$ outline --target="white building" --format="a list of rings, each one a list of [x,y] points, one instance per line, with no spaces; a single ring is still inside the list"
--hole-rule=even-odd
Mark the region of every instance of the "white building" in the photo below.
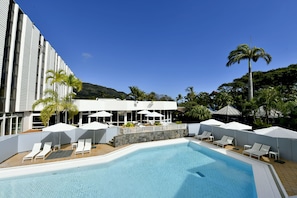
[[[37,100],[43,97],[44,90],[51,87],[45,82],[48,69],[56,71],[63,69],[68,74],[73,73],[70,69],[25,13],[20,9],[18,5],[11,0],[0,0],[0,95],[0,136],[15,134],[34,128],[41,128],[42,126],[39,116],[40,109],[32,110],[32,104]],[[136,121],[139,117],[136,112],[140,110],[145,110],[156,111],[164,115],[163,120],[172,121],[171,111],[178,109],[176,102],[146,101],[134,101],[110,99],[100,99],[98,100],[76,100],[75,103],[78,107],[80,113],[74,120],[74,124],[82,124],[97,118],[89,118],[88,115],[95,112],[103,110],[111,112],[114,115],[110,118],[109,122],[113,124],[120,125],[130,121]],[[61,97],[66,95],[66,87],[61,86],[58,90]]]

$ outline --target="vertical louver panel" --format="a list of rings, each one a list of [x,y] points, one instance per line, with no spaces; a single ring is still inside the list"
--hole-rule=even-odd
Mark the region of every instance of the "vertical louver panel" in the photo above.
[[[8,15],[9,5],[9,0],[0,0],[0,34],[0,75],[2,72],[3,58],[4,54],[4,50],[5,40],[7,24]],[[0,76],[0,83],[1,81],[1,74]]]

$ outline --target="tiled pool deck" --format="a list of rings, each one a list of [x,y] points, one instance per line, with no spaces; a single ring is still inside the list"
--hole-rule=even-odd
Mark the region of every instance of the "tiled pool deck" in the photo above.
[[[20,153],[1,163],[0,168],[8,168],[12,167],[17,168],[18,166],[22,166],[38,164],[40,165],[43,163],[62,161],[74,159],[86,158],[92,156],[101,156],[112,153],[113,151],[120,150],[124,150],[121,148],[127,148],[127,146],[119,147],[115,148],[111,146],[104,144],[98,144],[95,149],[93,147],[92,152],[82,155],[77,155],[73,152],[70,157],[48,160],[38,159],[32,162],[29,160],[22,163],[22,158],[29,152]],[[297,163],[284,160],[286,163],[282,164],[274,162],[274,160],[267,157],[262,157],[260,160],[267,163],[273,165],[274,169],[278,175],[278,176],[281,181],[284,188],[288,196],[297,196]],[[221,152],[227,151],[229,154],[233,154],[240,158],[245,158],[249,160],[249,157],[241,155],[243,149],[238,146],[239,150],[234,150],[232,146],[226,146],[225,149],[217,148]],[[204,141],[200,144],[217,149],[212,144],[207,141]],[[65,145],[61,147],[64,150],[68,150],[72,149],[70,145]],[[195,138],[188,138],[191,140],[198,142]],[[256,158],[254,161],[257,162]],[[237,154],[240,153],[240,155]]]

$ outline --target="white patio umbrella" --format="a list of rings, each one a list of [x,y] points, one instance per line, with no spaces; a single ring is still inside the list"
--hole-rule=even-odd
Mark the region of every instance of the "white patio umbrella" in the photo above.
[[[252,126],[251,126],[237,122],[233,121],[234,122],[231,122],[224,124],[219,127],[227,129],[240,130],[252,130]]]
[[[236,147],[237,145],[236,131],[235,130],[252,130],[252,126],[251,126],[237,122],[233,121],[234,122],[230,122],[226,124],[220,126],[221,128],[230,129],[234,130],[234,136],[235,140],[234,140],[235,142]]]
[[[222,122],[215,119],[210,119],[206,120],[199,123],[201,124],[207,125],[218,126],[226,124]]]
[[[297,132],[292,130],[291,130],[276,126],[273,126],[271,127],[260,129],[255,130],[253,131],[257,134],[264,135],[276,138],[277,140],[277,148],[279,156],[280,159],[279,144],[278,139],[280,138],[297,139]]]
[[[61,132],[69,131],[78,128],[76,127],[75,126],[63,123],[58,123],[44,128],[43,127],[42,131],[52,132],[56,133],[54,132],[59,132],[59,146],[61,143]]]
[[[104,111],[101,111],[97,112],[88,116],[89,117],[104,117],[102,118],[109,117],[110,117],[114,114]],[[105,121],[105,119],[102,120]]]
[[[141,123],[142,121],[142,115],[146,115],[152,113],[150,111],[146,110],[142,110],[138,112],[137,113],[137,114],[141,114],[140,118],[141,116]]]
[[[147,117],[163,117],[165,116],[157,112],[151,112],[151,113],[144,115]]]
[[[147,110],[142,110],[136,113],[141,114],[143,114],[144,115],[152,113],[153,112],[151,112]]]
[[[106,124],[94,121],[95,122],[93,122],[86,124],[85,124],[80,127],[79,128],[87,130],[93,130],[93,137],[94,139],[93,144],[95,144],[95,131],[100,129],[104,129],[108,128],[108,125]]]
[[[159,117],[161,121],[162,116],[163,117],[165,116],[157,112],[152,112],[150,113],[145,115],[149,120],[149,117],[154,117],[152,118]]]

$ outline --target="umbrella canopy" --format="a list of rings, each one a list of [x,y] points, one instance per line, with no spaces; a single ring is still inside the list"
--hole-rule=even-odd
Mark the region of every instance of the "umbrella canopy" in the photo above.
[[[150,114],[151,112],[147,110],[143,110],[136,113],[138,114],[142,114],[147,115],[145,114]]]
[[[107,126],[109,125],[98,122],[95,121],[84,125],[80,127],[79,128],[87,130],[93,130],[93,144],[95,144],[95,137],[96,139],[95,131],[101,129],[105,129],[109,127]]]
[[[277,148],[279,156],[280,159],[279,143],[278,138],[282,138],[297,139],[297,132],[292,130],[291,130],[276,126],[273,126],[271,127],[260,129],[255,130],[253,131],[257,134],[264,135],[276,138],[277,144]]]
[[[214,119],[210,119],[208,120],[207,120],[200,122],[200,124],[209,125],[218,126],[226,124],[224,123]]]
[[[233,121],[234,122],[230,122],[226,124],[219,126],[222,128],[228,129],[239,130],[252,130],[252,126],[251,126],[237,122]]]
[[[214,114],[222,115],[233,116],[237,116],[241,115],[241,112],[235,108],[229,105],[226,106],[219,110],[213,113]]]
[[[157,112],[151,112],[151,113],[144,115],[147,117],[162,117],[165,116]]]
[[[291,130],[276,126],[274,126],[270,127],[261,129],[254,130],[255,133],[258,134],[264,135],[272,137],[280,138],[284,138],[297,139],[297,132],[292,130]]]
[[[98,122],[94,121],[96,122],[90,122],[92,123],[85,124],[82,126],[80,128],[88,130],[94,130],[105,129],[109,127],[107,126],[109,125]]]
[[[42,129],[42,131],[53,132],[59,132],[59,146],[61,143],[61,132],[70,131],[70,130],[77,129],[77,127],[75,127],[75,126],[63,123],[57,123],[57,124],[46,127]]]
[[[76,127],[75,126],[63,123],[57,123],[57,124],[46,127],[42,129],[42,131],[53,132],[59,132],[68,131],[78,128]]]
[[[110,113],[109,113],[105,111],[102,111],[89,115],[89,117],[110,117],[114,114]]]

